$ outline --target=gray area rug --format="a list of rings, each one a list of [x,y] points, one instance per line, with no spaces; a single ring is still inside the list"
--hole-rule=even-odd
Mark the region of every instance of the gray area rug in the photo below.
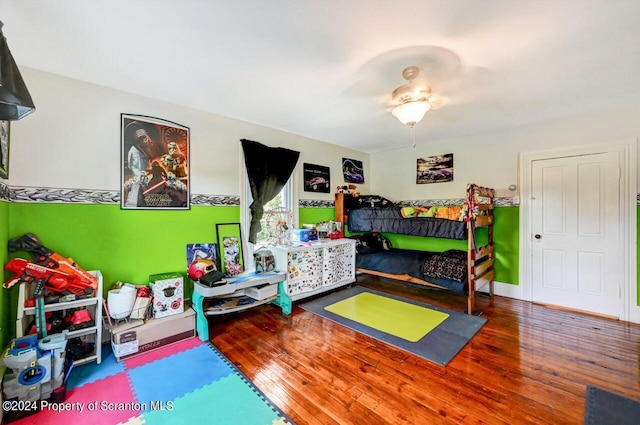
[[[638,425],[640,422],[640,402],[628,398],[602,389],[594,386],[589,385],[587,389],[584,424],[587,425]]]
[[[374,290],[358,286],[354,286],[312,300],[301,304],[300,307],[342,325],[443,366],[447,365],[455,356],[479,330],[486,323],[487,319],[465,314]],[[325,310],[325,307],[363,292],[368,292],[415,305],[420,306],[449,314],[448,318],[421,339],[414,343],[343,317]]]

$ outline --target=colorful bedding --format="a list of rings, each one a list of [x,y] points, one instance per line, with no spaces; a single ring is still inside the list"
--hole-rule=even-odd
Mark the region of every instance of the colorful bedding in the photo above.
[[[393,249],[389,251],[371,251],[365,254],[356,254],[356,268],[378,271],[383,273],[403,275],[407,274],[411,276],[437,285],[457,293],[464,293],[468,292],[467,274],[459,275],[458,270],[466,270],[466,252],[457,250],[457,256],[451,251],[447,253],[438,253],[422,251]],[[440,268],[433,269],[434,275],[425,273],[425,271],[431,272],[430,265],[434,265],[444,257],[447,264]]]
[[[435,206],[431,207],[411,206],[406,207],[402,207],[400,211],[403,218],[425,217],[438,218],[457,221],[463,221],[462,210],[462,206]]]
[[[465,221],[437,218],[437,214],[440,208],[434,210],[436,217],[427,217],[419,216],[408,219],[403,217],[400,208],[371,208],[367,207],[349,211],[348,218],[348,231],[353,232],[378,232],[442,238],[462,240],[467,240],[467,230]],[[454,213],[457,209],[449,207],[442,210],[442,215],[448,215]]]

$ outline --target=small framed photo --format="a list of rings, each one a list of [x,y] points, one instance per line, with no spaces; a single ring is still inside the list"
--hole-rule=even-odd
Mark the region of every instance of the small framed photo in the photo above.
[[[8,179],[9,175],[9,159],[10,125],[10,121],[0,120],[0,178]]]
[[[189,161],[189,128],[169,121],[151,117],[137,115],[121,114],[121,209],[190,209]]]
[[[219,255],[221,268],[219,270],[227,276],[233,276],[244,272],[244,262],[242,244],[242,240],[240,223],[221,223],[216,225],[216,230],[218,245],[220,251]]]

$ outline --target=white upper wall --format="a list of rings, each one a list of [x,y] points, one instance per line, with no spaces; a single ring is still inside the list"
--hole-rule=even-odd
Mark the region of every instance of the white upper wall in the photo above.
[[[518,157],[520,153],[591,144],[599,144],[617,140],[637,139],[640,134],[640,106],[636,106],[545,122],[534,125],[460,138],[443,140],[401,149],[371,154],[371,167],[374,171],[371,181],[371,192],[394,201],[402,200],[463,198],[467,183],[473,183],[497,189],[497,196],[511,196],[518,194],[507,190],[510,184],[518,184]],[[445,183],[416,184],[417,158],[454,153],[454,181]],[[419,122],[414,129],[419,137]]]
[[[36,106],[36,111],[21,121],[11,122],[9,179],[5,182],[10,186],[16,186],[119,191],[121,159],[120,113],[151,116],[175,122],[190,128],[190,172],[191,194],[226,195],[240,195],[241,139],[249,139],[271,146],[285,147],[301,152],[297,176],[303,180],[302,164],[306,162],[331,167],[331,194],[302,192],[302,180],[298,183],[301,199],[333,200],[336,185],[345,185],[341,163],[343,157],[362,160],[365,171],[365,184],[357,186],[364,193],[368,193],[370,177],[369,154],[348,149],[273,129],[99,86],[21,66],[21,72]]]
[[[640,106],[625,108],[547,122],[530,126],[461,138],[444,140],[370,155],[273,129],[54,75],[22,66],[21,72],[38,109],[23,120],[11,123],[10,160],[8,186],[17,186],[118,191],[120,187],[120,113],[154,116],[190,127],[191,145],[190,159],[191,194],[240,195],[240,138],[250,139],[272,146],[280,146],[301,151],[297,175],[300,199],[332,200],[336,185],[345,185],[340,161],[346,157],[363,161],[365,172],[365,184],[358,185],[359,192],[376,194],[397,200],[463,198],[466,184],[471,182],[498,189],[498,196],[511,196],[506,187],[518,183],[518,153],[589,144],[639,137],[640,133]],[[454,182],[416,185],[416,162],[418,158],[448,153],[454,153]],[[301,168],[304,162],[328,166],[331,170],[331,194],[303,192]],[[419,140],[420,128],[418,123],[416,131]]]

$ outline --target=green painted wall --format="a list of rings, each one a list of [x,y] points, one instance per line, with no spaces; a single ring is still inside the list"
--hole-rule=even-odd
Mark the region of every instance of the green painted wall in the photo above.
[[[305,224],[314,224],[319,222],[333,220],[335,219],[334,208],[299,208],[299,221],[300,225]]]
[[[121,210],[118,205],[98,205],[39,203],[0,203],[0,231],[0,259],[4,265],[8,258],[6,243],[7,239],[29,232],[35,233],[45,245],[63,255],[74,258],[80,266],[88,270],[100,269],[104,275],[105,290],[112,283],[118,280],[140,284],[146,283],[150,274],[172,271],[184,272],[186,267],[185,244],[216,241],[215,224],[225,222],[239,222],[240,207],[206,207],[194,206],[188,211],[139,211]],[[518,285],[518,243],[519,207],[498,207],[495,211],[494,237],[496,248],[496,281]],[[437,251],[449,249],[466,249],[466,241],[459,241],[398,235],[387,235],[395,247],[405,249],[419,249]],[[0,339],[4,347],[14,333],[14,319],[16,312],[17,293],[15,289],[0,291]],[[334,219],[334,208],[300,208],[299,213],[299,223],[313,223]],[[640,240],[640,206],[638,210],[638,240]],[[486,234],[479,234],[479,243],[486,239]],[[23,252],[20,256],[27,258]],[[638,302],[640,306],[640,290]]]
[[[495,267],[496,273],[495,280],[503,283],[518,284],[518,266],[519,244],[518,240],[519,220],[519,207],[496,207],[495,212],[494,239],[496,259]],[[467,250],[467,241],[445,239],[393,234],[385,234],[395,248],[404,249],[410,249],[439,252],[451,249]],[[486,244],[487,238],[486,229],[477,229],[478,245]]]
[[[120,281],[146,285],[151,274],[175,271],[186,273],[186,243],[216,242],[215,223],[239,222],[240,210],[238,206],[224,207],[210,207],[194,206],[188,211],[141,211],[121,210],[119,205],[109,205],[13,203],[9,205],[11,216],[9,227],[9,238],[30,232],[36,234],[46,246],[67,257],[71,257],[85,270],[101,270],[104,280],[104,294],[113,282]],[[15,317],[17,302],[17,287],[10,293],[9,318]],[[25,252],[10,255],[30,258]],[[186,290],[189,291],[190,282],[186,280]]]
[[[495,280],[504,283],[518,284],[519,264],[519,207],[497,207],[494,211],[495,218],[494,229],[495,257],[496,256],[495,268],[496,272]]]

